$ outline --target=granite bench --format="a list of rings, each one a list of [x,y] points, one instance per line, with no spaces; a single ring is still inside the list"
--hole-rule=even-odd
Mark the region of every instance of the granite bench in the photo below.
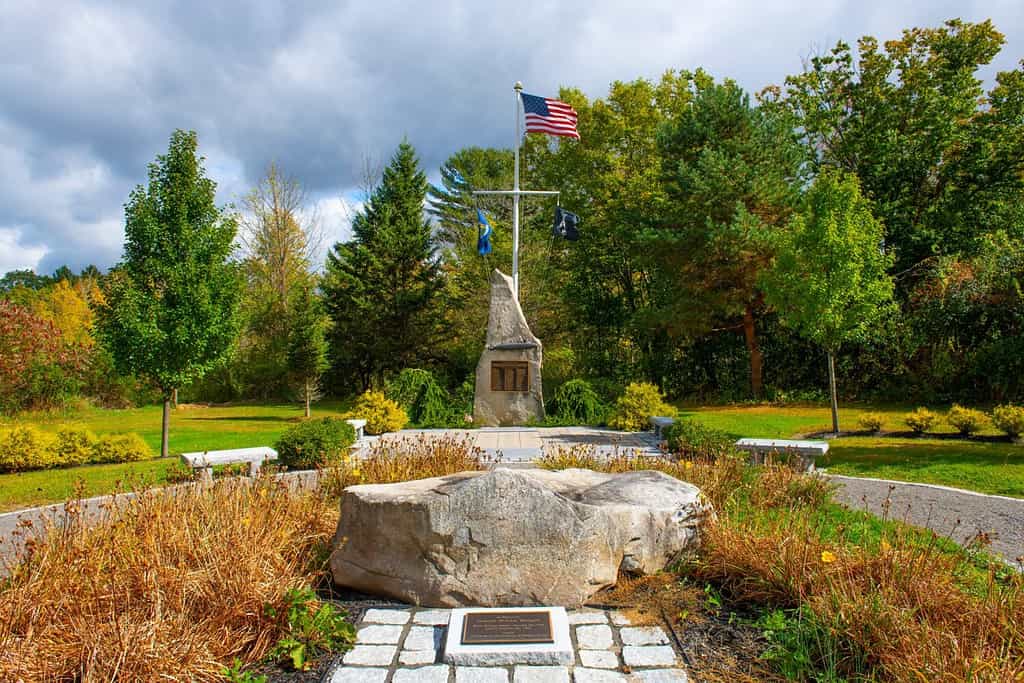
[[[651,416],[649,419],[652,429],[656,437],[663,438],[665,430],[670,427],[675,423],[675,418],[664,416]]]
[[[250,476],[256,476],[265,461],[277,459],[278,454],[272,447],[257,447],[185,453],[181,454],[181,460],[195,470],[199,470],[199,479],[204,480],[212,480],[214,466],[248,463]]]
[[[750,454],[750,464],[763,464],[767,455],[777,455],[795,462],[803,471],[810,472],[814,471],[816,458],[823,456],[829,451],[829,445],[826,441],[804,440],[772,439],[742,438],[735,443],[737,448]]]

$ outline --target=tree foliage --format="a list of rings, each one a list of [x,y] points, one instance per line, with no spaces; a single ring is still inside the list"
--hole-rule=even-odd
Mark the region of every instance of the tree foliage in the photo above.
[[[304,404],[306,417],[310,417],[310,403],[321,398],[320,383],[321,376],[328,367],[326,332],[328,321],[320,308],[320,303],[309,287],[297,293],[290,308],[289,317],[289,331],[287,353],[287,369],[293,386]]]
[[[375,381],[381,386],[388,375],[405,367],[414,366],[431,354],[438,329],[438,296],[443,284],[437,252],[437,242],[423,208],[427,190],[426,175],[420,170],[413,146],[403,141],[384,172],[381,181],[353,222],[353,239],[336,244],[328,255],[323,288],[327,309],[332,320],[331,351],[335,391],[341,393],[368,387]]]
[[[173,390],[198,379],[224,359],[239,332],[238,305],[241,289],[237,266],[230,259],[236,234],[236,218],[221,211],[215,204],[215,183],[206,177],[201,158],[197,156],[197,134],[179,130],[172,134],[168,150],[149,166],[148,185],[135,187],[125,208],[125,243],[123,259],[109,278],[101,319],[102,333],[120,369],[146,377],[158,387],[167,402]],[[166,417],[162,455],[166,455]]]

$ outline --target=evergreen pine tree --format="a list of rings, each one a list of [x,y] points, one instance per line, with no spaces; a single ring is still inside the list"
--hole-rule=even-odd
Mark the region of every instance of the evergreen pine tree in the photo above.
[[[288,373],[305,407],[305,416],[310,418],[310,403],[320,398],[320,377],[328,367],[325,331],[327,321],[320,310],[319,303],[310,288],[306,286],[292,299],[289,316],[289,330],[287,350]]]
[[[381,181],[353,222],[353,237],[350,241],[336,244],[328,255],[324,288],[327,309],[333,323],[330,345],[334,389],[338,394],[352,391],[354,381],[365,391],[374,381],[381,385],[386,375],[413,365],[427,356],[436,336],[438,316],[434,310],[443,283],[431,224],[424,214],[424,203],[428,187],[425,174],[420,170],[414,148],[403,140],[385,171]]]

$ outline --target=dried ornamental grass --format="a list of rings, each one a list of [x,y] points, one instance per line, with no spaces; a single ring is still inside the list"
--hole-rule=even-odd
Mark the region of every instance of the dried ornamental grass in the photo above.
[[[226,480],[208,488],[190,487],[141,492],[135,498],[119,497],[95,525],[86,525],[76,503],[67,503],[62,528],[25,529],[27,554],[0,591],[0,681],[89,681],[222,680],[223,665],[237,657],[248,663],[263,657],[276,641],[283,625],[265,614],[266,605],[279,607],[288,590],[310,585],[318,571],[313,558],[320,556],[336,522],[336,510],[319,496],[291,491],[283,484],[267,477],[254,483]]]

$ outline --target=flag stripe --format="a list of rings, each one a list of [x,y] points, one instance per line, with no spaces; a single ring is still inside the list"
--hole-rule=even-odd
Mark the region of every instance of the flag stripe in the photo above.
[[[557,136],[564,136],[580,139],[577,124],[578,116],[574,109],[568,104],[555,99],[542,97],[523,93],[521,96],[524,109],[526,128],[526,132],[539,132]]]

